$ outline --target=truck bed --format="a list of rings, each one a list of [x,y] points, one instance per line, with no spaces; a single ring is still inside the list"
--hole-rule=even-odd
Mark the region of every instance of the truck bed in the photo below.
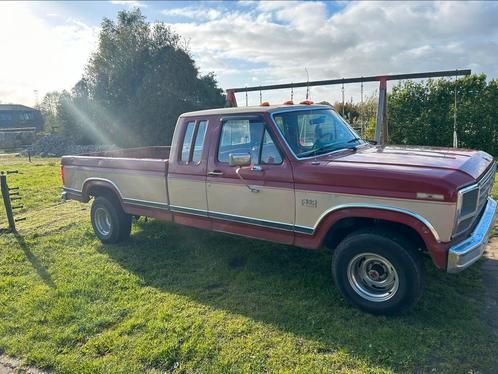
[[[121,149],[83,154],[81,156],[101,157],[114,158],[127,158],[150,159],[154,159],[167,160],[169,157],[171,146],[151,146],[149,147],[131,148],[125,149]]]
[[[76,156],[62,156],[62,163],[64,175],[64,191],[82,201],[88,201],[93,189],[106,186],[112,188],[120,198],[126,210],[135,212],[139,209],[151,208],[169,210],[169,200],[166,177],[168,170],[170,147],[146,147],[142,148],[123,149],[85,154]]]

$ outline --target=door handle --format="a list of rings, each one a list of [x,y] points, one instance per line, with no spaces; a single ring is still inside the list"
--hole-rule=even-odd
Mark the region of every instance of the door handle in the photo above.
[[[262,172],[263,170],[263,168],[259,165],[254,165],[251,167],[251,171],[256,172]]]
[[[222,176],[223,174],[223,172],[218,170],[216,170],[208,172],[208,176]]]

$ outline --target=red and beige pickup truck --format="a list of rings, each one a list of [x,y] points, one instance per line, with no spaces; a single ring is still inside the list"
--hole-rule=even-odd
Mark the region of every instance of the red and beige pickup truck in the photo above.
[[[187,113],[179,116],[171,146],[128,149],[62,158],[63,198],[87,202],[92,198],[91,219],[96,235],[103,243],[116,243],[129,237],[133,216],[145,216],[180,224],[312,249],[329,248],[333,250],[332,271],[334,282],[346,299],[366,311],[385,314],[399,313],[414,305],[422,295],[425,283],[423,257],[428,255],[436,267],[455,274],[477,261],[482,255],[495,219],[496,203],[490,196],[496,170],[494,159],[485,152],[460,149],[373,145],[364,141],[330,106],[307,104],[303,105],[288,105],[214,109]]]

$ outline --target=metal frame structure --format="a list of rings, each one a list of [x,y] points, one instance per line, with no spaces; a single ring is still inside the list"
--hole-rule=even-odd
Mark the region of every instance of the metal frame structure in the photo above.
[[[384,144],[387,142],[388,128],[387,101],[387,81],[413,79],[420,79],[444,77],[451,77],[466,76],[471,74],[471,70],[468,69],[458,70],[451,70],[404,74],[382,75],[361,77],[345,78],[327,80],[311,81],[261,86],[243,87],[231,88],[226,90],[227,100],[227,106],[236,108],[237,104],[235,93],[246,92],[246,106],[247,104],[247,92],[256,91],[260,91],[260,99],[261,97],[261,91],[266,90],[291,89],[291,94],[293,94],[293,89],[300,87],[307,87],[333,85],[341,84],[343,88],[346,83],[355,83],[374,82],[379,82],[379,96],[377,116],[375,132],[375,141],[380,144]]]

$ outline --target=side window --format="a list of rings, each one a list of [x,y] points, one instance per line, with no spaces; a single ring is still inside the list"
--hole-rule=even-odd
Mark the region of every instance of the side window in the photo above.
[[[251,140],[250,135],[250,129],[249,131],[250,124],[249,120],[228,120],[223,126],[221,140],[221,147],[226,147],[249,144]]]
[[[230,153],[247,153],[251,154],[252,164],[280,164],[283,160],[271,136],[263,123],[259,121],[239,120],[227,120],[222,127],[220,144],[218,152],[218,161],[227,163],[229,158]]]
[[[261,136],[258,136],[258,130],[264,125],[260,123],[252,123],[248,120],[227,120],[223,125],[221,133],[221,139],[218,151],[218,161],[228,163],[229,153],[251,153],[252,157],[254,157],[253,152],[258,150],[260,142]]]
[[[197,163],[201,161],[201,157],[203,148],[204,141],[207,127],[207,122],[205,121],[200,121],[198,125],[197,131],[194,144],[194,148],[192,160],[193,162]]]
[[[265,130],[264,135],[261,152],[261,156],[260,163],[265,164],[280,164],[283,162],[282,157],[278,149],[268,131],[269,130]]]
[[[188,162],[189,158],[192,140],[193,135],[194,131],[195,123],[193,121],[188,123],[186,129],[183,141],[181,156],[180,160],[184,162]]]

